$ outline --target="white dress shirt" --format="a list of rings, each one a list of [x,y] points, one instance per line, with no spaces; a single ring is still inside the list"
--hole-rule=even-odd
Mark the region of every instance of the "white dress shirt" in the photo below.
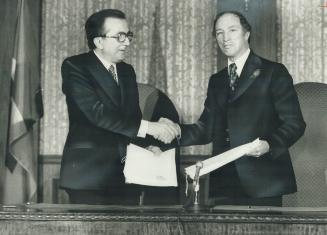
[[[228,68],[229,70],[229,65],[233,63],[235,63],[237,67],[237,68],[236,72],[239,77],[240,77],[242,70],[247,59],[250,53],[250,49],[248,48],[241,56],[234,61],[232,61],[232,60],[228,58]]]

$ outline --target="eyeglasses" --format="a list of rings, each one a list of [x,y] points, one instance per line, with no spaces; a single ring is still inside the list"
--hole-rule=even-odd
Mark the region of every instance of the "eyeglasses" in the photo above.
[[[107,38],[115,38],[117,41],[122,43],[126,41],[126,38],[128,38],[130,42],[132,41],[133,37],[134,37],[133,32],[130,31],[126,33],[122,32],[119,33],[115,36],[100,35],[100,37]]]

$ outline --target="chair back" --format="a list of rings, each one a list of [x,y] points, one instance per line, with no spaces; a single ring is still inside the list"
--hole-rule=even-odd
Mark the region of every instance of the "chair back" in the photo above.
[[[139,105],[142,112],[142,118],[145,120],[151,120],[152,115],[154,111],[155,106],[157,103],[159,96],[159,90],[151,86],[146,84],[138,83],[139,101]]]
[[[168,96],[158,89],[146,84],[138,83],[139,98],[139,102],[140,108],[142,112],[142,117],[144,120],[153,121],[153,122],[158,121],[162,117],[168,118],[174,122],[179,122],[179,117],[178,112],[173,103]],[[159,205],[170,205],[179,204],[180,198],[180,186],[176,187],[145,187],[145,191],[142,191],[141,195],[142,199],[140,202],[144,200],[144,204]],[[176,168],[177,174],[178,184],[180,184],[180,160],[179,147],[175,148],[176,152],[175,158]],[[152,137],[139,140],[139,144],[135,142],[137,144],[141,146],[145,143],[152,145],[154,139]],[[164,144],[162,142],[154,144],[159,146]],[[162,148],[163,150],[166,146]]]
[[[304,119],[307,125],[304,135],[290,149],[291,156],[296,178],[298,188],[298,192],[283,197],[283,206],[303,206],[318,207],[327,206],[327,187],[326,180],[327,158],[327,84],[311,82],[303,82],[295,85]]]

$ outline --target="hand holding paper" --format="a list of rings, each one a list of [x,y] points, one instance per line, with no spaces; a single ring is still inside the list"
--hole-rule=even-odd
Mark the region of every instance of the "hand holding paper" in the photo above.
[[[201,176],[211,172],[233,161],[234,161],[243,156],[252,154],[257,150],[267,150],[264,148],[262,148],[266,145],[260,141],[262,140],[257,139],[252,142],[242,145],[210,158],[203,161],[202,160],[203,166],[203,167],[200,171],[199,176]],[[196,165],[193,165],[186,168],[185,169],[186,174],[191,178],[194,179],[194,178],[196,171]]]
[[[165,187],[172,186],[177,187],[178,183],[177,180],[177,176],[175,158],[175,149],[171,149],[163,152],[156,156],[150,151],[135,145],[129,144],[127,148],[127,154],[125,163],[124,170],[125,179],[126,183],[130,183],[144,185],[161,187]]]
[[[251,149],[249,149],[249,151],[246,155],[248,156],[259,157],[263,155],[269,151],[269,145],[267,141],[263,140],[258,140],[258,144],[257,145],[253,145]]]
[[[145,148],[150,151],[154,154],[154,156],[158,156],[162,153],[161,149],[157,146],[155,146],[151,145]]]

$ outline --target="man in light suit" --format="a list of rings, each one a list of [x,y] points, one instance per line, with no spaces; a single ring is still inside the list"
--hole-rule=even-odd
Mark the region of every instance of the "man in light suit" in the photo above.
[[[69,118],[69,131],[64,148],[60,176],[60,186],[66,190],[69,195],[71,203],[96,204],[136,204],[139,197],[129,194],[128,187],[124,183],[123,170],[127,144],[135,137],[144,137],[148,134],[159,140],[172,139],[178,134],[175,129],[166,124],[147,121],[143,120],[138,101],[138,94],[135,71],[131,65],[123,62],[125,53],[134,35],[129,30],[128,24],[124,13],[114,9],[107,9],[95,13],[87,19],[85,26],[86,35],[90,52],[70,57],[64,60],[62,66],[63,92],[66,96]]]
[[[213,143],[213,156],[238,146],[260,138],[260,145],[245,156],[215,171],[210,174],[210,187],[209,196],[220,199],[215,202],[219,204],[264,205],[282,206],[282,195],[292,193],[297,190],[293,169],[288,149],[292,145],[303,135],[306,126],[302,116],[297,96],[293,86],[292,78],[284,65],[264,59],[256,55],[249,47],[249,39],[251,31],[251,27],[243,15],[237,12],[223,12],[216,17],[214,24],[214,34],[221,50],[228,58],[228,67],[211,76],[203,111],[197,123],[188,125],[181,125],[181,145],[189,145]]]

